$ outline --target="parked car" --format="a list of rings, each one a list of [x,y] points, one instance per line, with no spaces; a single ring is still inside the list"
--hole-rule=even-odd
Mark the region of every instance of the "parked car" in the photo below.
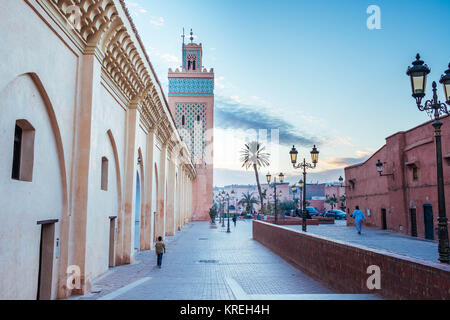
[[[337,220],[345,220],[346,218],[346,213],[344,211],[338,210],[330,210],[325,213],[324,217],[332,217],[336,219]]]
[[[315,207],[306,207],[306,209],[311,217],[314,216],[319,216],[319,213]]]

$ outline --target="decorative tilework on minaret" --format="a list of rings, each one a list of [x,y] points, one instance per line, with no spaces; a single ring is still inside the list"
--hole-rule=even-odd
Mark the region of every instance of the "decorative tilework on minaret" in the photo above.
[[[197,169],[197,177],[194,183],[194,220],[209,220],[209,209],[212,205],[213,185],[213,160],[212,155],[214,111],[214,70],[207,71],[203,66],[203,55],[202,44],[193,43],[193,34],[191,30],[191,43],[182,45],[182,66],[174,71],[169,68],[169,88],[168,92],[170,109],[175,119],[180,135],[186,143],[191,153],[191,157]]]

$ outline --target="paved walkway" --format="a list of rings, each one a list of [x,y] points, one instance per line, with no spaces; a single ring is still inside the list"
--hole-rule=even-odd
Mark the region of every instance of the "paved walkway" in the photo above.
[[[355,226],[346,227],[346,220],[338,220],[333,224],[328,225],[308,226],[306,232],[319,235],[329,238],[365,246],[385,250],[399,254],[421,259],[438,262],[438,243],[433,241],[413,237],[397,233],[387,230],[383,230],[363,227],[362,234],[358,235]],[[301,230],[302,226],[285,226],[295,230]]]
[[[173,237],[169,237],[166,242],[167,253],[164,257],[162,270],[156,267],[156,257],[153,250],[137,254],[136,264],[116,267],[94,282],[93,292],[87,296],[71,298],[81,299],[160,300],[246,300],[259,299],[263,300],[290,299],[296,300],[327,299],[375,299],[373,295],[343,295],[335,294],[320,283],[309,277],[257,242],[252,239],[252,224],[250,220],[238,221],[236,228],[232,225],[230,235],[221,227],[212,230],[209,222],[197,222],[191,223]]]

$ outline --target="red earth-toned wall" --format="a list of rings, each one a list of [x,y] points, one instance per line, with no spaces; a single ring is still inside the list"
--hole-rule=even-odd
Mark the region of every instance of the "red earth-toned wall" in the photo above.
[[[417,225],[417,236],[425,238],[425,211],[424,206],[431,206],[433,215],[433,228],[434,240],[437,240],[437,225],[438,209],[437,186],[436,157],[434,134],[434,129],[429,121],[409,130],[396,133],[386,139],[386,144],[377,151],[366,162],[345,168],[347,204],[348,212],[352,213],[357,204],[367,217],[367,225],[379,228],[383,227],[382,213],[385,209],[386,215],[386,225],[387,229],[406,234],[413,235],[413,226]],[[449,217],[450,195],[450,116],[441,117],[442,127],[442,143],[444,188],[446,201],[447,218]],[[376,164],[379,159],[383,164],[383,174],[395,174],[393,175],[380,177],[376,168]],[[348,224],[353,224],[353,219],[347,219]],[[413,174],[415,167],[417,171],[417,178]]]
[[[450,266],[419,259],[399,255],[385,251],[346,243],[310,234],[301,233],[281,226],[277,226],[259,221],[253,221],[253,239],[259,242],[310,276],[320,281],[334,291],[350,294],[376,294],[384,298],[391,299],[450,299]],[[367,279],[372,275],[367,273],[367,268],[372,265],[380,266],[381,272],[381,290],[369,290],[366,285]]]

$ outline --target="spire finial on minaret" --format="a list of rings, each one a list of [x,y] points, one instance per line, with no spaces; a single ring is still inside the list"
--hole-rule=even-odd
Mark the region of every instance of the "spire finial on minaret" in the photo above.
[[[186,38],[185,34],[185,30],[183,27],[183,34],[181,36],[183,39],[183,47],[185,43],[185,36]]]
[[[191,43],[193,43],[194,38],[193,34],[194,36],[192,29],[191,30],[190,34],[191,38],[190,36]]]

